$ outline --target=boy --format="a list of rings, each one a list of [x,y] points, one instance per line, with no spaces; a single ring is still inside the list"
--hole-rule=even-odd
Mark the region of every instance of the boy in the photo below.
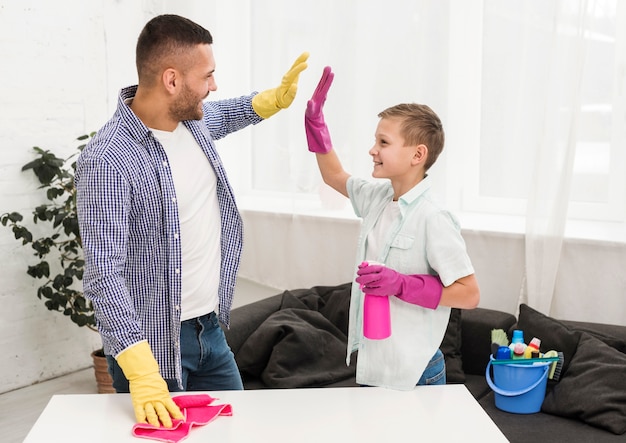
[[[426,173],[443,149],[444,134],[440,119],[427,105],[401,104],[387,109],[379,114],[380,119],[375,134],[375,143],[369,152],[374,162],[373,177],[386,180],[372,183],[352,176],[344,170],[332,146],[330,135],[323,116],[323,106],[334,75],[327,66],[305,112],[305,126],[309,150],[315,153],[321,174],[325,183],[351,200],[356,214],[363,219],[357,255],[357,285],[352,286],[348,339],[347,364],[351,353],[358,350],[357,383],[406,390],[425,384],[445,384],[445,362],[439,347],[446,330],[451,307],[471,309],[478,305],[480,293],[456,218],[432,200],[429,192],[430,181]],[[383,340],[368,340],[362,333],[363,296],[364,292],[378,296],[389,297],[392,329],[391,337]],[[385,265],[367,264],[368,259]]]

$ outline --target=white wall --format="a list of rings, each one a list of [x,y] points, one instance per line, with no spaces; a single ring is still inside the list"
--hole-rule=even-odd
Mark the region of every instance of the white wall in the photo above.
[[[75,137],[93,129],[107,114],[105,63],[102,53],[102,10],[92,15],[86,8],[100,9],[87,2],[65,2],[63,13],[59,12],[59,2],[15,1],[0,2],[0,101],[0,150],[2,159],[0,163],[0,213],[18,210],[30,221],[30,209],[44,202],[32,173],[20,173],[20,167],[32,159],[32,146],[50,149],[63,156],[73,152]],[[27,266],[36,262],[31,252],[15,241],[9,229],[0,228],[0,307],[0,344],[4,361],[0,371],[0,393],[88,366],[90,360],[89,353],[98,346],[99,340],[97,333],[80,329],[61,314],[49,312],[36,296],[36,282],[25,274]]]

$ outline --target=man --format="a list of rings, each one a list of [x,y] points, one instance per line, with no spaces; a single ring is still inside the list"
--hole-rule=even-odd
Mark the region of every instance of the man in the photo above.
[[[82,152],[77,163],[76,178],[78,213],[85,258],[84,293],[94,304],[97,323],[117,392],[130,392],[137,421],[172,427],[172,418],[182,418],[182,414],[170,397],[169,391],[244,389],[238,370],[215,313],[227,327],[242,245],[242,223],[233,194],[213,141],[245,127],[259,122],[291,104],[295,96],[300,72],[306,68],[307,53],[302,54],[283,78],[278,88],[237,98],[212,102],[202,102],[216,87],[211,33],[196,23],[177,15],[161,15],[148,22],[140,34],[135,51],[139,85],[121,89],[117,110]]]

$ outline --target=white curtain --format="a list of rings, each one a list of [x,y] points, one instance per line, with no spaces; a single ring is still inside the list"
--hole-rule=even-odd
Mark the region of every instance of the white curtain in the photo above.
[[[533,44],[534,38],[527,33],[523,42],[534,56],[520,67],[524,73],[537,69],[538,64],[543,65],[545,77],[542,88],[533,94],[524,94],[520,106],[527,112],[537,113],[542,124],[529,132],[537,137],[529,138],[527,154],[533,155],[531,182],[527,200],[525,243],[525,271],[520,293],[520,303],[526,303],[543,313],[551,316],[556,281],[562,254],[562,249],[572,187],[572,179],[577,148],[579,141],[578,131],[584,106],[583,95],[583,79],[586,73],[586,61],[589,38],[593,31],[591,21],[598,13],[597,7],[607,2],[581,1],[544,2],[539,11],[530,3],[521,3],[521,20],[529,25],[539,17],[543,17],[545,38],[541,44]]]

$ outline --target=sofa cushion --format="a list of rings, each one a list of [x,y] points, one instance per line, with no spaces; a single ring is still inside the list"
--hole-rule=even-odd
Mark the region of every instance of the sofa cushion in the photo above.
[[[547,393],[541,411],[556,415],[580,419],[588,424],[602,428],[617,434],[624,434],[626,430],[626,355],[611,347],[588,333],[583,332],[575,352],[572,357],[567,371],[559,382]]]
[[[461,344],[463,369],[466,375],[470,374],[480,376],[484,378],[485,369],[489,361],[489,357],[491,353],[491,331],[494,329],[502,329],[506,331],[516,322],[516,318],[512,314],[484,308],[477,308],[469,310],[462,310],[461,314],[462,326],[462,340]]]
[[[546,352],[550,350],[560,351],[564,353],[564,361],[561,373],[564,374],[567,370],[572,357],[576,350],[580,337],[581,332],[571,329],[563,323],[539,312],[525,304],[521,304],[520,309],[518,322],[510,329],[521,329],[524,333],[524,339],[527,343],[534,337],[541,339],[541,344],[540,348],[541,352]]]
[[[463,363],[461,353],[462,336],[461,325],[461,313],[460,309],[453,308],[451,311],[449,322],[442,342],[440,348],[445,357],[446,371],[446,379],[447,383],[464,383],[466,379],[463,369]]]
[[[608,345],[616,349],[621,352],[626,354],[626,327],[618,325],[572,321],[563,320],[562,323],[570,329],[588,333]]]

